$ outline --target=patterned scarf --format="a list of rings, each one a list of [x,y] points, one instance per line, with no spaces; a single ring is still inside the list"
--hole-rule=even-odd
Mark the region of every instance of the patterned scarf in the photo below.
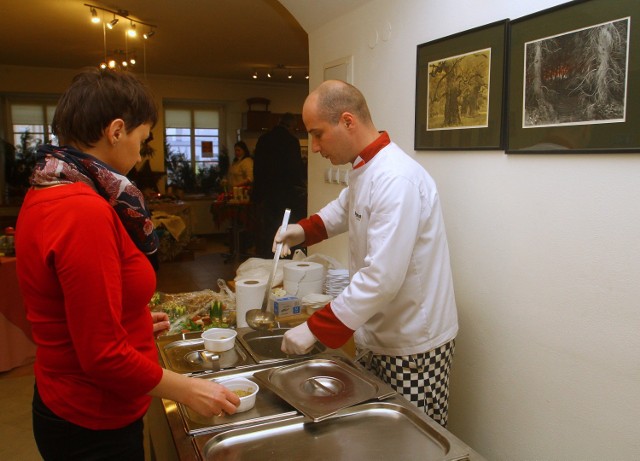
[[[40,145],[37,151],[35,168],[30,180],[31,185],[41,187],[82,182],[90,186],[114,208],[125,228],[135,244],[149,259],[156,271],[158,267],[157,256],[159,242],[141,191],[132,184],[127,177],[120,174],[104,163],[92,156],[84,153],[69,146],[58,147],[50,145]]]

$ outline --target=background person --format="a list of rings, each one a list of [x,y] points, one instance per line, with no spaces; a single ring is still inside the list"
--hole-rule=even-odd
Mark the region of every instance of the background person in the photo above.
[[[229,168],[228,175],[228,184],[230,188],[241,186],[249,186],[253,183],[254,177],[254,162],[251,156],[248,148],[245,142],[240,141],[235,143],[234,148],[234,159]]]
[[[458,324],[446,234],[436,185],[427,172],[390,140],[386,132],[379,133],[374,126],[364,96],[354,87],[342,81],[326,81],[309,95],[303,106],[303,120],[311,137],[312,151],[320,154],[334,165],[353,164],[348,187],[342,190],[338,198],[309,218],[289,226],[282,238],[276,236],[274,242],[283,241],[285,254],[293,246],[304,242],[307,246],[348,231],[350,283],[332,302],[311,316],[308,321],[290,330],[283,336],[282,351],[292,354],[305,354],[317,340],[331,348],[339,348],[353,335],[357,351],[371,351],[370,365],[373,372],[442,425],[447,423],[449,376]]]
[[[157,119],[156,105],[144,85],[131,74],[97,69],[78,74],[59,100],[52,123],[52,129],[62,146],[43,145],[38,149],[35,169],[18,220],[16,237],[18,278],[34,340],[37,345],[33,407],[33,431],[40,452],[45,460],[143,460],[143,418],[154,395],[186,404],[205,418],[223,412],[234,413],[240,400],[231,391],[210,381],[189,378],[161,368],[158,361],[153,335],[168,328],[167,315],[150,313],[148,305],[156,286],[155,272],[149,260],[157,251],[157,239],[141,193],[125,176],[140,158],[140,148]]]
[[[256,215],[258,226],[256,237],[256,255],[263,258],[269,258],[273,256],[272,250],[273,236],[281,224],[285,208],[291,208],[291,221],[296,221],[306,216],[306,208],[307,196],[305,167],[302,160],[300,142],[294,134],[297,124],[296,117],[289,113],[285,113],[282,117],[278,125],[259,138],[254,153],[254,187],[252,196],[256,207]]]

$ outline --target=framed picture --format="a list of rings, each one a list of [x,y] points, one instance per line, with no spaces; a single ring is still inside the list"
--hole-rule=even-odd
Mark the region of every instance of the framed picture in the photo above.
[[[577,0],[515,20],[510,23],[510,54],[509,58],[507,153],[557,153],[572,152],[591,153],[640,152],[640,12],[640,2],[636,0]]]
[[[455,150],[504,149],[503,129],[507,19],[423,44],[417,47],[415,128],[414,146],[415,150]]]

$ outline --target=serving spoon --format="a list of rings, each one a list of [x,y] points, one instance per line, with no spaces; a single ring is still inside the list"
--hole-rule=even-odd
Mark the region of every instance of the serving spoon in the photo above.
[[[282,251],[283,243],[281,242],[277,244],[274,256],[272,269],[269,275],[266,287],[263,302],[261,309],[252,309],[247,311],[246,316],[246,322],[253,330],[267,330],[273,328],[276,323],[274,313],[267,310],[269,300],[272,286],[280,256]],[[288,225],[291,210],[287,208],[284,213],[281,227],[279,232],[281,237],[284,233]]]

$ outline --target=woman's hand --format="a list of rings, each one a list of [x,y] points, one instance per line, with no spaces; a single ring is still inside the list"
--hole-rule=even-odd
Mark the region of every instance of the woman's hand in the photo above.
[[[168,315],[164,312],[151,312],[151,315],[153,323],[153,331],[154,337],[158,337],[160,335],[164,332],[169,330],[170,324]]]
[[[163,368],[162,379],[149,395],[173,400],[186,405],[199,414],[208,418],[225,414],[234,414],[240,402],[239,397],[234,393],[222,385],[210,380],[185,376]]]
[[[194,378],[189,378],[191,382],[191,388],[188,397],[184,403],[197,413],[205,417],[220,416],[226,413],[230,415],[235,413],[240,402],[239,397],[234,393],[222,385],[209,380]]]

